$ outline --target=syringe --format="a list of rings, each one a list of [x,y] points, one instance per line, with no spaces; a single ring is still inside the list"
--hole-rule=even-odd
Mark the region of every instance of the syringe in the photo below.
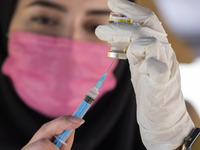
[[[79,105],[78,109],[74,112],[73,116],[75,116],[79,118],[83,118],[83,117],[87,111],[90,107],[93,101],[95,100],[99,93],[98,91],[102,85],[107,75],[107,73],[105,73],[98,81],[94,87],[89,90],[81,104]],[[62,133],[57,136],[56,137],[56,141],[55,139],[54,144],[60,148],[62,144],[66,145],[65,140],[66,142],[66,140],[72,132],[74,130],[64,130]]]

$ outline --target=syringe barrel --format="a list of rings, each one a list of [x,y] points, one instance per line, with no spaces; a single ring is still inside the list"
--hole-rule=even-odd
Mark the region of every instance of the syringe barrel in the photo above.
[[[79,106],[77,110],[74,112],[73,116],[75,116],[79,118],[83,118],[83,117],[90,107],[92,103],[98,95],[99,93],[98,94],[98,89],[94,88],[90,89],[82,102]],[[55,142],[54,140],[54,144],[60,148],[61,145],[65,143],[66,140],[72,132],[74,130],[64,130],[62,133],[57,136]]]

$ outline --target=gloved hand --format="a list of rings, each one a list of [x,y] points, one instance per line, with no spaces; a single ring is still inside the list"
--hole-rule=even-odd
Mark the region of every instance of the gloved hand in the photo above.
[[[112,42],[125,42],[130,43],[128,47],[127,53],[131,74],[131,80],[136,93],[137,105],[137,118],[140,129],[142,140],[148,150],[170,150],[175,149],[181,145],[184,139],[194,127],[194,125],[186,109],[185,103],[182,95],[179,70],[179,65],[173,50],[167,39],[166,34],[160,22],[153,12],[148,9],[144,8],[126,0],[109,0],[108,5],[113,12],[121,13],[133,19],[135,23],[113,23],[97,27],[96,34],[101,40]]]

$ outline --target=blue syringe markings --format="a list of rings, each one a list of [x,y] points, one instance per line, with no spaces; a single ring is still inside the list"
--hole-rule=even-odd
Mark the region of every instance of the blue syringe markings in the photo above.
[[[83,118],[83,117],[91,105],[92,104],[90,104],[84,100],[78,108],[77,111],[72,115],[75,116],[79,118]],[[54,140],[54,144],[58,146],[60,149],[61,144],[62,145],[72,132],[74,130],[66,130],[64,131],[59,135],[57,137],[55,141]],[[85,99],[88,99],[89,98],[87,95]],[[92,99],[91,97],[90,99]]]

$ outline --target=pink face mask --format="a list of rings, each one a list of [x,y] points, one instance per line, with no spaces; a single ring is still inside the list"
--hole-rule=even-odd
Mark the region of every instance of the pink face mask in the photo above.
[[[72,115],[83,99],[88,90],[93,87],[100,77],[104,74],[111,63],[112,63],[113,59],[107,58],[107,54],[109,47],[107,46],[89,42],[77,41],[65,38],[58,38],[30,33],[24,32],[13,32],[10,37],[9,42],[9,55],[3,65],[2,72],[11,78],[16,91],[21,98],[28,106],[44,115],[51,117],[57,117],[63,115]],[[113,89],[116,83],[116,79],[112,73],[118,62],[115,62],[110,71],[100,91],[100,96],[106,92]]]

